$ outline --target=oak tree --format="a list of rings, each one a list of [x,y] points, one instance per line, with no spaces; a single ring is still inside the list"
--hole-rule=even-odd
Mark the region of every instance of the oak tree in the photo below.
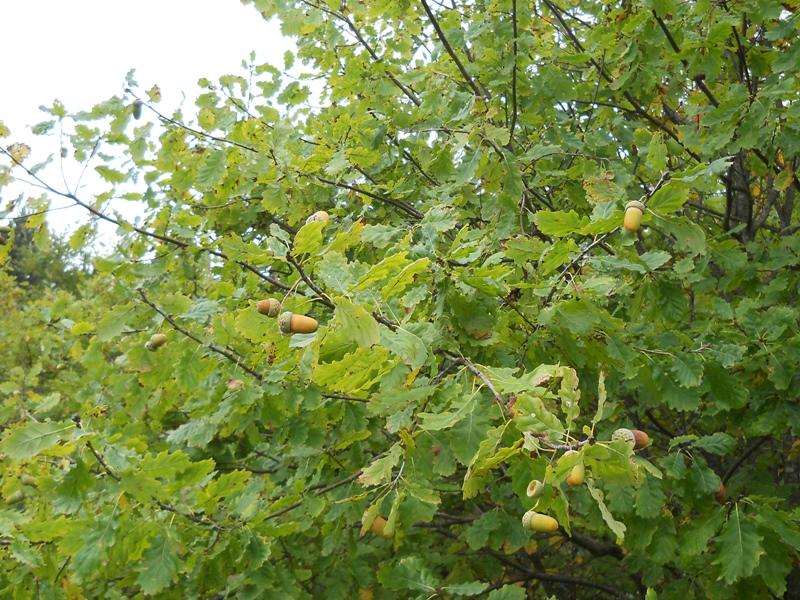
[[[27,295],[17,280],[0,272],[2,475],[0,519],[0,590],[12,598],[462,598],[796,598],[800,588],[798,488],[800,363],[797,179],[800,151],[798,0],[622,1],[254,0],[254,8],[298,42],[280,66],[250,61],[242,74],[202,81],[195,111],[162,112],[158,87],[142,90],[131,73],[123,93],[80,112],[55,103],[34,131],[46,138],[64,130],[64,149],[105,182],[91,197],[32,165],[5,127],[0,187],[15,178],[48,190],[26,203],[34,244],[45,252],[46,209],[57,195],[83,208],[87,219],[68,240],[74,250],[89,245],[100,221],[117,226],[112,250],[99,255],[78,289],[58,287]],[[120,198],[139,207],[136,220],[112,211]],[[0,249],[4,261],[20,239],[16,229]],[[283,313],[309,317],[302,334]],[[0,217],[14,219],[20,206],[8,207]]]

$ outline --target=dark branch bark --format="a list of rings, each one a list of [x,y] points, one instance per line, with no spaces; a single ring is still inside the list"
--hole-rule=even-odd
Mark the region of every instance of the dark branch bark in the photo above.
[[[448,54],[456,65],[463,78],[470,87],[476,96],[481,96],[488,99],[490,95],[484,90],[480,89],[471,76],[467,72],[463,64],[458,57],[443,32],[435,16],[425,0],[420,0],[423,7],[436,32],[437,36]]]

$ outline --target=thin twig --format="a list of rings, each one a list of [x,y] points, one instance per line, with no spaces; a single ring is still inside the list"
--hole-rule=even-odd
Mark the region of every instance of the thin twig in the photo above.
[[[358,472],[338,482],[326,486],[318,490],[314,495],[319,496],[339,487],[355,480],[362,474],[361,469]],[[302,501],[298,501],[266,516],[263,520],[268,520],[282,515],[302,505]],[[313,485],[308,491],[315,489]]]
[[[205,342],[177,324],[171,316],[163,311],[148,298],[142,288],[138,288],[139,293],[143,301],[171,324],[173,328],[188,337],[202,346],[224,357],[254,377],[259,381],[263,381],[263,375],[243,363],[231,353],[213,344]]]
[[[156,500],[156,504],[163,510],[179,515],[197,524],[213,528],[220,531],[227,531],[230,529],[210,520],[200,518],[188,513],[184,513],[172,506],[163,502]]]
[[[509,127],[509,150],[513,141],[517,117],[518,106],[517,101],[517,66],[518,44],[517,2],[517,0],[512,0],[512,29],[513,41],[512,48],[513,56],[512,79],[512,116],[511,123]]]
[[[313,283],[297,260],[291,255],[291,252],[287,252],[286,257],[287,261],[296,269],[300,276],[309,288],[319,297],[321,302],[330,309],[334,309],[335,305],[325,292],[315,284]]]
[[[448,54],[455,63],[463,78],[468,84],[476,96],[488,98],[487,91],[481,91],[468,73],[460,60],[455,53],[452,47],[446,37],[433,13],[425,0],[419,0],[423,7],[436,32],[437,36]]]
[[[507,403],[503,396],[499,393],[493,384],[485,374],[476,367],[472,362],[465,358],[453,355],[448,352],[441,349],[436,349],[434,352],[442,356],[453,363],[465,366],[486,385],[493,395],[498,403],[504,410],[507,409]]]
[[[133,225],[127,224],[131,229],[142,235],[182,248],[195,248],[226,261],[233,262],[252,272],[278,289],[290,292],[291,288],[274,278],[261,272],[253,265],[244,261],[230,259],[225,253],[215,250],[152,232]],[[73,193],[60,191],[45,182],[19,162],[6,150],[0,146],[0,151],[7,155],[31,177],[38,181],[43,188],[52,193],[71,200],[76,204],[98,218],[115,225],[121,228],[121,223],[117,220],[104,214],[81,200]]]
[[[559,274],[554,284],[544,302],[544,306],[549,305],[554,295],[558,288],[558,284],[593,248],[603,244],[608,237],[617,231],[620,227],[617,227],[612,230],[604,234],[595,240],[576,256]],[[672,178],[670,172],[664,172],[657,183],[646,195],[641,201],[645,205],[654,195],[660,189]]]
[[[730,478],[741,465],[759,448],[767,441],[771,438],[768,437],[763,437],[758,440],[740,456],[728,470],[721,479],[723,484],[726,484]]]
[[[96,450],[92,444],[91,441],[87,440],[86,443],[87,446],[92,453],[108,475],[117,481],[121,481],[121,478],[113,472],[101,456]]]

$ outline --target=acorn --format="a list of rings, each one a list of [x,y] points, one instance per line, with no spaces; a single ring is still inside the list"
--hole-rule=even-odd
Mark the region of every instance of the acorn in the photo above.
[[[11,232],[12,231],[11,227],[10,227],[6,225],[2,225],[4,226],[0,226],[0,233],[6,234]]]
[[[646,447],[649,443],[650,439],[648,435],[644,431],[633,429],[635,430],[630,430],[634,437],[634,450],[638,450]]]
[[[20,475],[20,481],[22,485],[26,485],[34,488],[38,487],[38,478],[26,474]]]
[[[56,370],[58,371],[62,371],[67,369],[69,367],[64,363],[58,363],[56,366]]]
[[[369,530],[376,535],[385,539],[390,539],[394,537],[394,531],[386,532],[387,520],[380,516],[376,516],[369,528]]]
[[[279,329],[282,335],[288,335],[297,333],[306,334],[315,332],[318,327],[318,322],[313,318],[303,315],[294,314],[288,311],[282,313],[279,318]]]
[[[713,496],[720,505],[724,505],[726,502],[726,489],[721,479],[719,485],[719,489]]]
[[[523,528],[533,531],[540,532],[552,532],[558,529],[558,522],[552,517],[538,513],[532,510],[531,510],[524,513],[522,520]]]
[[[328,224],[330,217],[326,211],[322,210],[314,213],[306,219],[306,224],[313,222],[321,222],[324,224]]]
[[[20,502],[25,499],[25,494],[23,490],[17,490],[6,497],[5,501],[6,505],[12,505]]]
[[[153,347],[155,349],[159,348],[164,345],[167,341],[167,336],[161,333],[157,333],[152,336],[150,340],[150,343]]]
[[[7,241],[5,237],[1,236],[0,237],[0,246],[5,245],[6,245]]]
[[[142,112],[142,101],[136,98],[132,104],[132,112],[133,116],[136,120],[140,119]]]
[[[585,468],[582,461],[574,465],[569,475],[566,480],[567,484],[571,487],[575,487],[579,486],[584,482],[585,474]],[[568,450],[562,457],[562,458],[578,453],[576,450]]]
[[[257,304],[257,310],[260,314],[268,316],[273,318],[278,316],[280,311],[281,305],[279,301],[273,298],[268,299],[259,301]]]
[[[636,443],[636,438],[633,432],[629,429],[624,428],[620,428],[615,431],[612,435],[611,440],[613,442],[623,440],[627,441],[635,445]]]
[[[537,480],[532,480],[527,487],[526,493],[528,497],[533,498],[537,498],[541,496],[544,492],[545,486],[541,481]]]
[[[153,345],[151,341],[147,341],[144,345],[145,349],[152,352],[158,349]]]
[[[625,207],[624,226],[625,230],[629,233],[633,233],[637,232],[641,224],[643,216],[646,211],[645,205],[639,201],[629,201]]]

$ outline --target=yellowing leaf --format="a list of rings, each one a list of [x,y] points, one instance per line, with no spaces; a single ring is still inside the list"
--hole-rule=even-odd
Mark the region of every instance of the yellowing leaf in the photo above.
[[[7,147],[7,150],[15,162],[19,163],[21,164],[29,156],[31,151],[30,147],[26,144],[22,143],[16,143]]]
[[[151,89],[146,92],[151,101],[155,103],[159,102],[161,99],[161,94],[160,89],[158,85],[154,85]]]
[[[790,165],[787,165],[775,178],[774,183],[774,187],[776,191],[781,192],[785,191],[791,185],[794,180],[794,173],[792,170]]]

